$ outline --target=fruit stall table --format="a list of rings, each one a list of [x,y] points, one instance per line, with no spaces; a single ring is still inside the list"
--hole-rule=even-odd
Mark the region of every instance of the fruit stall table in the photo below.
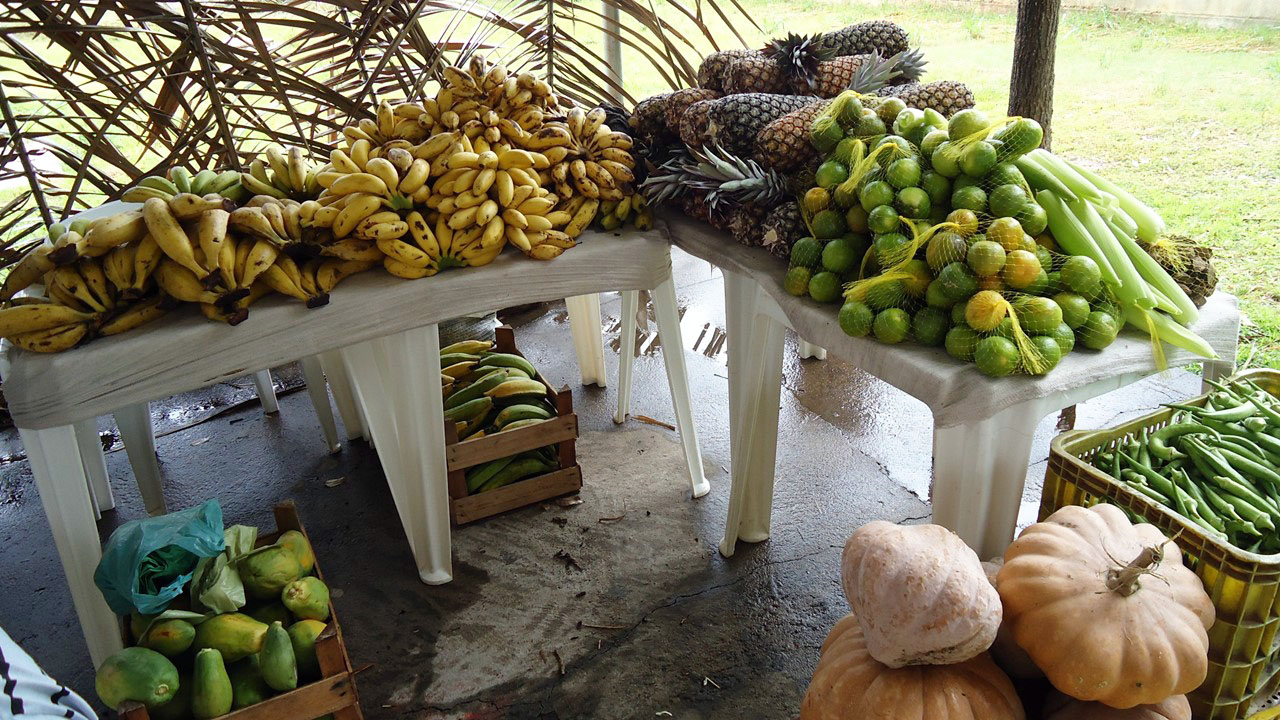
[[[670,211],[663,218],[674,245],[721,268],[725,278],[732,469],[732,487],[726,531],[719,550],[727,557],[733,554],[738,539],[759,543],[769,536],[779,414],[783,329],[790,326],[803,340],[823,348],[927,404],[934,415],[932,505],[934,522],[956,531],[982,558],[1000,554],[1013,538],[1036,425],[1046,415],[1132,383],[1157,372],[1149,339],[1128,330],[1103,352],[1070,352],[1048,376],[991,378],[945,354],[942,349],[914,344],[886,345],[869,338],[851,338],[838,327],[836,308],[789,295],[782,287],[783,264],[764,250],[738,245],[727,233]],[[1205,363],[1206,377],[1228,376],[1234,370],[1239,321],[1236,298],[1219,291],[1202,307],[1200,320],[1192,329],[1208,341],[1222,359]],[[1165,345],[1169,368],[1202,362],[1199,356]]]
[[[92,500],[73,425],[133,404],[179,393],[245,374],[248,369],[271,367],[338,349],[351,379],[366,401],[369,426],[422,580],[438,584],[451,580],[450,525],[441,388],[436,374],[423,371],[440,363],[437,323],[470,313],[501,307],[611,291],[648,290],[670,310],[658,318],[665,347],[681,348],[668,241],[661,233],[630,231],[583,234],[578,247],[551,262],[535,263],[518,254],[504,254],[488,266],[444,273],[426,280],[402,281],[376,272],[347,278],[330,304],[314,311],[283,297],[268,297],[253,306],[249,320],[234,328],[211,322],[187,307],[132,332],[98,339],[91,346],[49,355],[24,352],[7,345],[0,358],[10,412],[24,444],[95,666],[121,647],[118,620],[103,600],[92,579],[101,553]],[[689,467],[696,490],[705,486],[687,401],[675,400],[679,432],[693,448]],[[682,353],[670,353],[665,359],[673,389],[687,385]]]

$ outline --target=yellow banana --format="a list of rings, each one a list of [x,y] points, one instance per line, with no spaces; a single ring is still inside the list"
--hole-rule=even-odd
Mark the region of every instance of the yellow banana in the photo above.
[[[335,218],[332,227],[332,232],[335,238],[341,239],[351,233],[358,223],[381,208],[382,203],[380,198],[370,194],[357,194],[353,199]]]
[[[163,258],[165,254],[153,236],[147,233],[137,244],[137,248],[134,254],[134,265],[132,274],[133,280],[132,289],[134,295],[142,292],[155,269]]]
[[[603,108],[596,107],[586,112],[584,121],[578,136],[589,138],[594,137],[603,124],[606,118],[606,114]]]
[[[402,263],[389,256],[383,259],[383,266],[390,274],[407,279],[417,279],[434,275],[438,271],[437,267],[433,264],[426,267],[416,267]]]
[[[78,272],[74,266],[61,266],[52,270],[46,277],[46,285],[49,290],[56,289],[60,291],[63,298],[74,298],[75,303],[66,303],[73,307],[77,305],[88,308],[97,312],[102,312],[109,308],[90,289],[84,277]],[[55,300],[60,299],[55,295]]]
[[[160,294],[146,300],[136,303],[125,310],[113,316],[99,327],[98,332],[104,336],[115,335],[138,327],[154,320],[164,315],[168,310]]]
[[[436,259],[426,252],[403,241],[393,238],[384,238],[376,241],[378,247],[386,256],[406,265],[419,268],[424,268],[433,263]]]
[[[304,154],[301,148],[291,146],[287,151],[287,163],[288,175],[291,187],[294,193],[301,193],[305,191],[308,169]]]
[[[543,237],[538,245],[553,245],[563,249],[567,249],[576,246],[577,241],[561,231],[550,230],[543,233]]]
[[[45,243],[32,248],[12,267],[0,288],[0,300],[7,301],[32,284],[54,267],[53,261],[49,259],[49,255],[55,249],[52,245]]]
[[[255,279],[274,264],[279,254],[278,247],[265,240],[258,240],[249,251],[246,260],[243,273],[239,279],[239,287],[244,288],[250,287]]]
[[[573,215],[572,219],[564,229],[564,231],[570,238],[576,238],[584,230],[587,228],[595,217],[601,202],[597,199],[592,199],[588,198],[578,209]]]
[[[322,250],[322,254],[343,260],[356,262],[379,261],[383,255],[373,241],[349,237],[325,245]]]
[[[115,296],[114,287],[110,282],[102,268],[99,260],[90,258],[83,259],[74,266],[84,281],[86,286],[98,302],[107,309],[113,308],[115,304]]]
[[[370,174],[381,180],[386,189],[382,194],[387,194],[399,186],[400,180],[399,173],[396,167],[386,158],[379,157],[377,158],[371,158],[366,165],[366,173]]]
[[[277,292],[300,300],[307,301],[309,297],[288,275],[279,265],[275,264],[263,270],[260,276],[261,281]]]
[[[530,257],[536,260],[550,260],[555,258],[562,254],[565,249],[551,244],[542,244],[533,247],[527,254]]]
[[[385,195],[389,192],[387,183],[380,176],[366,172],[361,172],[345,175],[337,179],[329,188],[330,192],[336,194],[348,194],[363,193],[371,195]]]
[[[339,174],[348,174],[357,173],[362,171],[350,157],[346,152],[340,149],[333,149],[330,154],[330,160],[335,172]]]
[[[24,350],[35,352],[59,352],[72,348],[82,340],[89,333],[90,325],[86,323],[79,323],[15,335],[9,338],[14,345]]]
[[[153,198],[144,202],[143,211],[147,231],[167,256],[196,275],[201,280],[210,273],[197,262],[194,256],[194,250],[189,237],[173,215],[168,205],[164,200]]]
[[[247,239],[239,242],[235,236],[227,235],[220,244],[217,265],[223,286],[229,290],[237,288],[237,259],[240,254],[240,247],[245,245],[247,253],[247,248],[253,241]]]
[[[418,158],[413,160],[397,187],[399,193],[405,195],[410,195],[422,187],[423,187],[430,174],[430,163],[426,160]]]
[[[504,234],[508,242],[522,251],[526,252],[531,249],[531,243],[524,230],[513,225],[505,225]]]
[[[142,211],[132,210],[95,220],[82,238],[84,247],[100,250],[102,255],[107,250],[138,239],[149,230]],[[167,210],[168,206],[163,198],[151,198],[144,202],[144,208],[153,201]],[[60,241],[72,242],[73,238],[68,237],[73,233],[68,232]]]
[[[207,200],[203,197],[189,193],[182,193],[168,198],[168,204],[173,215],[180,221],[191,220],[197,218],[205,211],[215,209],[222,208],[225,199],[218,195],[216,200]]]
[[[226,236],[230,213],[220,209],[208,211],[201,215],[197,225],[197,242],[204,255],[206,268],[211,272],[217,268],[221,257],[221,246]]]
[[[348,149],[348,154],[352,162],[357,166],[357,170],[362,172],[370,156],[371,144],[367,139],[360,139],[353,142]]]
[[[0,309],[0,337],[12,337],[13,335],[38,331],[71,324],[89,322],[94,316],[71,307],[53,303],[40,303],[42,304],[17,305]]]
[[[479,195],[485,194],[494,183],[496,178],[496,170],[491,168],[485,168],[478,173],[471,187],[473,193]]]
[[[164,292],[175,299],[186,302],[212,303],[218,301],[218,296],[206,289],[197,276],[193,272],[170,258],[166,257],[159,263],[154,272],[157,283]]]
[[[137,247],[134,242],[114,249],[102,257],[102,269],[111,285],[119,291],[123,292],[132,288],[133,280],[133,265]]]
[[[325,293],[330,292],[343,279],[350,276],[370,269],[377,264],[378,260],[344,260],[332,259],[319,262],[316,272],[316,281],[317,289]]]

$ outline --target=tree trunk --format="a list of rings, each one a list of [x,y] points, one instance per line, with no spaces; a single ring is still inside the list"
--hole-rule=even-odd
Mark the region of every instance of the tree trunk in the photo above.
[[[1044,131],[1043,147],[1050,148],[1053,104],[1054,67],[1061,0],[1019,0],[1008,115],[1033,118],[1040,123]]]

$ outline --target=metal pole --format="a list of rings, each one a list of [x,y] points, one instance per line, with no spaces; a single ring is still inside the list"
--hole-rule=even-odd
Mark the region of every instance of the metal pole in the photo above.
[[[621,89],[623,79],[622,66],[622,49],[618,36],[621,32],[619,7],[609,0],[602,0],[602,6],[604,18],[604,34],[603,43],[606,61],[613,81],[617,84],[618,88],[608,88],[616,104],[621,105],[623,101]]]

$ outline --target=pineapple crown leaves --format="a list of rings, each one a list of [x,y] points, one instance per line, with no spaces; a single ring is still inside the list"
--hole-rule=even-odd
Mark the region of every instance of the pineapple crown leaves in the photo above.
[[[860,64],[854,72],[848,88],[860,93],[871,93],[884,87],[893,79],[903,74],[900,66],[907,55],[910,51],[904,51],[884,59],[878,51],[866,56],[867,60]]]
[[[788,195],[788,179],[774,170],[766,170],[755,161],[734,156],[711,143],[698,150],[691,148],[660,166],[659,173],[649,177],[642,185],[647,199],[652,203],[659,203],[695,191],[707,193],[707,202],[712,209],[719,210],[725,205],[774,204]]]
[[[820,63],[836,56],[836,50],[822,44],[820,35],[804,35],[790,33],[784,38],[774,39],[762,50],[765,56],[774,60],[785,75],[795,78],[805,84],[808,89],[813,90]]]
[[[897,65],[901,78],[910,82],[918,82],[925,73],[925,67],[928,62],[919,48],[913,48],[893,56],[900,58]]]

